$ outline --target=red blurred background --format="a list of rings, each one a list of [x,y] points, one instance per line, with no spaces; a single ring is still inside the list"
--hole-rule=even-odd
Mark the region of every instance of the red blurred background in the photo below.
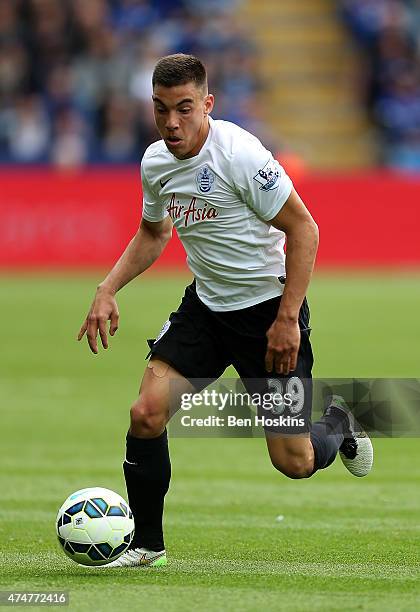
[[[108,266],[115,261],[137,228],[141,215],[141,187],[138,167],[87,169],[66,173],[45,168],[20,170],[9,169],[0,171],[1,197],[0,266],[4,268],[53,267],[77,267]],[[304,173],[294,177],[297,189],[313,214],[321,229],[321,239],[318,260],[318,266],[415,266],[420,264],[419,209],[420,203],[420,183],[418,179],[383,170],[339,174],[319,173]],[[185,252],[175,235],[154,268],[164,268],[184,265]]]

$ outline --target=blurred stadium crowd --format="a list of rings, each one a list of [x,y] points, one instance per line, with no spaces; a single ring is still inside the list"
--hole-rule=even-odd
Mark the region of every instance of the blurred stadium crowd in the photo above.
[[[208,66],[210,81],[218,99],[214,115],[235,122],[261,136],[270,147],[270,137],[258,115],[256,95],[261,86],[258,78],[256,50],[234,16],[241,0],[70,0],[0,0],[0,163],[50,163],[64,167],[95,163],[128,163],[138,161],[147,145],[157,137],[150,110],[151,72],[157,58],[168,53],[181,51],[199,55]],[[420,0],[339,0],[341,14],[364,53],[365,71],[360,80],[361,97],[380,136],[381,161],[384,165],[420,169]]]
[[[157,136],[150,111],[151,73],[157,57],[180,50],[198,55],[207,63],[213,91],[217,92],[217,115],[249,127],[253,119],[253,97],[259,86],[254,65],[255,52],[246,35],[235,22],[231,14],[235,0],[137,0],[0,0],[0,163],[52,163],[62,167],[93,163],[124,163],[138,161],[144,150]],[[233,96],[240,103],[230,104]]]
[[[379,129],[381,140],[382,164],[393,167],[420,170],[420,2],[416,0],[341,0],[342,14],[352,33],[363,51],[365,59],[365,69],[360,90],[372,120]]]

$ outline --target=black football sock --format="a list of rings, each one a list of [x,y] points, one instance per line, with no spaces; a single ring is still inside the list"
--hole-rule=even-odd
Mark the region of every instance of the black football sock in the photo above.
[[[169,454],[167,434],[166,429],[161,435],[155,438],[137,438],[128,433],[126,439],[126,459],[123,464],[123,468],[128,496],[129,504],[133,513],[135,524],[135,533],[131,548],[144,547],[153,551],[160,551],[164,549],[163,529],[162,525],[164,501],[165,494],[168,490],[171,476],[171,467]]]
[[[332,464],[342,443],[344,438],[345,416],[341,411],[337,410],[331,409],[329,414],[324,416],[318,421],[311,426],[310,437],[314,451],[315,458],[314,463],[314,472],[327,467]]]

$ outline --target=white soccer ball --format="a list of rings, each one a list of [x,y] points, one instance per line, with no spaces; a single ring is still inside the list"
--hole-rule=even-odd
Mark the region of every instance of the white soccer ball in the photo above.
[[[118,494],[106,488],[94,487],[79,490],[68,497],[58,511],[56,522],[56,528],[59,541],[66,555],[79,564],[93,566],[104,565],[113,561],[126,551],[132,540],[134,533],[134,521],[132,513],[126,501]]]

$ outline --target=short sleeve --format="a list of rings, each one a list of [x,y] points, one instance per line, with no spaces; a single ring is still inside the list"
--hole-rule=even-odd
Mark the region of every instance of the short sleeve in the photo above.
[[[168,214],[165,208],[165,202],[160,199],[154,192],[151,187],[146,175],[144,165],[142,162],[141,169],[141,174],[143,198],[143,208],[142,215],[145,220],[152,222],[157,222],[161,221],[168,216]]]
[[[244,202],[261,218],[267,221],[273,219],[283,206],[289,197],[293,187],[292,182],[283,168],[267,149],[262,145],[258,139],[250,136],[242,140],[232,159],[232,176],[235,187]]]

